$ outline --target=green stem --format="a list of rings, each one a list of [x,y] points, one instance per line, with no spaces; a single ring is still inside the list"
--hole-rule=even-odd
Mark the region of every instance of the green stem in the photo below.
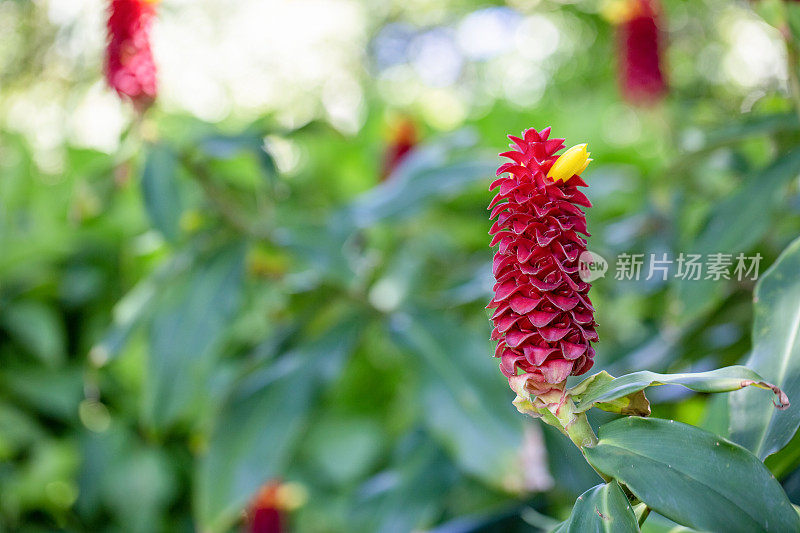
[[[561,431],[583,452],[585,448],[594,446],[598,443],[598,439],[593,429],[589,423],[585,412],[576,413],[574,402],[568,397],[566,402],[554,413],[555,417],[559,421]],[[601,472],[589,463],[598,475],[606,482],[610,482],[612,478]]]
[[[598,440],[587,418],[585,413],[578,413],[572,421],[565,424],[565,429],[567,436],[580,448],[596,446]]]

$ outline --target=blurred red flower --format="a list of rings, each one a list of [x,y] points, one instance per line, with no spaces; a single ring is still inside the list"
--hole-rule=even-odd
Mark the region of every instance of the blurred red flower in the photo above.
[[[149,33],[155,13],[155,6],[158,0],[111,0],[108,21],[108,42],[106,52],[105,72],[108,84],[123,98],[129,98],[140,112],[151,105],[157,94],[157,84],[156,69],[151,50]]]
[[[625,99],[634,104],[651,104],[660,100],[667,93],[667,86],[663,68],[663,48],[661,26],[661,10],[657,0],[627,0],[615,10],[613,17],[618,24],[618,58],[621,89]]]

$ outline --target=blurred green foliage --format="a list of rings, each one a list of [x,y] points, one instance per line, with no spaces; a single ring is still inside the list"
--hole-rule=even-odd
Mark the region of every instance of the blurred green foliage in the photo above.
[[[756,14],[746,2],[664,0],[670,95],[658,106],[638,110],[621,101],[615,82],[614,30],[601,16],[599,1],[515,1],[502,9],[465,1],[372,7],[353,2],[367,21],[368,43],[352,73],[362,88],[362,121],[351,131],[322,114],[287,122],[277,109],[206,122],[175,106],[156,106],[143,121],[131,120],[112,149],[91,148],[67,134],[51,139],[33,111],[58,105],[64,114],[99,80],[99,61],[63,50],[65,34],[82,29],[54,21],[46,3],[5,0],[0,5],[9,34],[0,51],[0,530],[223,531],[240,527],[243,510],[262,484],[274,478],[300,483],[309,497],[290,517],[296,531],[537,531],[568,517],[575,499],[600,480],[562,435],[520,416],[494,359],[486,310],[491,284],[487,188],[506,134],[548,125],[570,145],[588,141],[595,161],[588,170],[590,248],[609,259],[620,253],[761,253],[763,271],[798,234],[800,226],[798,103],[789,90],[796,68],[777,28],[786,28],[791,53],[797,11],[767,0]],[[634,370],[697,371],[744,362],[751,345],[752,281],[619,281],[610,276],[595,282],[591,293],[600,326],[596,367],[617,374]],[[468,16],[494,9],[541,32],[555,27],[553,51],[544,58],[512,50],[492,59],[464,57],[459,77],[443,88],[405,79],[413,60],[402,57],[387,68],[379,52],[389,30],[413,37],[451,34]],[[686,390],[664,386],[651,394],[655,415],[695,424],[727,436],[727,402]],[[423,140],[385,182],[378,183],[387,117],[399,112],[414,118]],[[796,504],[800,502],[798,439],[768,462]],[[419,96],[414,102],[399,105],[387,86]],[[182,3],[165,1],[162,9],[180,22]],[[797,292],[799,272],[788,272],[784,282]],[[535,31],[521,46],[545,46]],[[536,62],[523,78],[515,77],[527,62]]]

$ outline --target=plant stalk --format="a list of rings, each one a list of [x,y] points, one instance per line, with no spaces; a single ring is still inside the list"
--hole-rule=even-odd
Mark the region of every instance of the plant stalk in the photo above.
[[[575,405],[571,398],[567,397],[566,402],[553,413],[558,420],[562,432],[580,449],[582,454],[585,448],[594,446],[598,443],[598,439],[593,429],[589,423],[585,412],[575,413]],[[612,478],[597,470],[594,466],[589,463],[598,475],[606,482],[610,482]]]

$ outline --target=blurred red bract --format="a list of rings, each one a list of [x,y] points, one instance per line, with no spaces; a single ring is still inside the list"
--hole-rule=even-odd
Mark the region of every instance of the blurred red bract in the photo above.
[[[663,48],[661,28],[661,10],[657,0],[629,0],[624,10],[625,14],[618,27],[618,57],[621,89],[626,100],[635,104],[651,104],[660,100],[667,93],[667,86],[663,68]]]
[[[105,66],[107,82],[121,97],[130,99],[138,110],[142,111],[151,105],[157,94],[157,84],[156,69],[150,45],[149,33],[155,13],[156,0],[111,0],[108,24],[108,41]]]

